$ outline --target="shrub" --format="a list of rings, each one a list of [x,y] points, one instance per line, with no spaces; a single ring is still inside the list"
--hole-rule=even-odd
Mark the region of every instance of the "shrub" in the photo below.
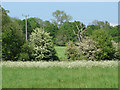
[[[80,54],[78,52],[78,47],[76,46],[75,45],[72,41],[69,41],[67,44],[66,53],[68,61],[69,60],[79,60],[80,56]]]
[[[97,59],[100,60],[111,60],[115,58],[114,56],[115,52],[115,48],[113,47],[112,42],[111,43],[112,38],[108,33],[108,32],[102,29],[101,29],[94,31],[92,34],[91,38],[95,41],[97,42],[97,48],[98,48],[102,49],[99,51],[100,52],[96,54]]]
[[[35,59],[36,60],[48,60],[46,61],[51,60],[57,60],[58,58],[56,55],[56,54],[53,44],[52,39],[53,38],[49,36],[49,33],[45,32],[44,29],[40,28],[37,28],[33,30],[35,31],[31,33],[33,34],[30,35],[30,45],[34,46],[33,47],[33,51],[32,55]]]
[[[100,49],[97,49],[96,46],[96,42],[95,42],[91,39],[87,37],[84,39],[83,39],[81,43],[76,43],[74,44],[71,40],[67,45],[67,50],[66,55],[67,53],[67,58],[70,60],[84,60],[82,59],[89,60],[95,60],[96,59],[96,55],[95,57],[96,53],[98,53]]]
[[[83,55],[85,57],[86,57],[87,60],[96,60],[96,54],[101,50],[96,47],[97,43],[88,37],[87,37],[83,39],[81,43],[78,43],[79,51],[79,53]]]
[[[120,61],[120,51],[119,44],[112,40],[112,44],[115,49],[115,54],[114,55],[115,59],[119,59]]]
[[[24,60],[25,61],[32,60],[33,59],[32,55],[33,51],[33,49],[32,45],[29,45],[28,41],[24,43],[25,44],[21,46],[21,52],[19,58],[19,60]]]
[[[29,60],[29,56],[28,53],[20,53],[20,55],[19,60],[20,60],[24,61]]]

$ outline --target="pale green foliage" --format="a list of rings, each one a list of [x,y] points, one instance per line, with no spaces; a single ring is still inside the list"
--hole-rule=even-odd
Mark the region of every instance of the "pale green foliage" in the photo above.
[[[101,50],[96,47],[97,43],[95,42],[91,39],[87,37],[86,38],[82,40],[82,42],[74,44],[74,43],[70,41],[67,45],[67,51],[66,55],[67,53],[67,58],[73,60],[84,60],[82,59],[89,60],[96,60],[96,53],[97,53]]]
[[[120,53],[119,44],[117,43],[113,40],[111,41],[113,46],[115,49],[115,55],[114,53],[115,59],[119,59],[120,61]]]
[[[49,33],[45,32],[44,29],[40,28],[38,28],[34,29],[34,32],[32,32],[31,36],[30,34],[30,45],[34,46],[33,47],[33,52],[34,50],[33,55],[34,58],[35,56],[35,60],[52,60],[56,59],[55,53],[56,53],[54,48],[53,45],[51,38],[49,35]]]
[[[90,60],[95,60],[96,58],[96,52],[97,54],[100,50],[101,49],[97,49],[96,44],[97,46],[97,43],[91,39],[87,37],[88,38],[83,39],[83,41],[78,44],[79,46],[79,53],[83,55],[85,55],[83,56]]]
[[[78,47],[76,46],[75,45],[72,41],[69,41],[67,44],[66,53],[68,61],[69,60],[79,60],[80,56],[80,54],[78,52]]]

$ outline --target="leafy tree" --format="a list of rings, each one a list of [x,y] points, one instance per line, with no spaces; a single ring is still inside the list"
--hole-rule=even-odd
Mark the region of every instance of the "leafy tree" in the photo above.
[[[72,18],[71,16],[66,14],[64,11],[56,10],[57,11],[53,12],[52,16],[53,14],[53,18],[54,16],[56,20],[53,20],[53,23],[58,26],[61,26],[64,22],[68,22],[73,19]]]
[[[94,20],[91,25],[95,25],[100,27],[98,28],[109,28],[110,25],[108,21],[104,21],[106,22],[102,21]]]
[[[30,46],[28,41],[26,42],[21,46],[21,50],[19,58],[19,60],[28,61],[29,60],[30,61],[34,58],[32,57],[33,49],[32,45],[31,44]]]
[[[77,25],[80,30],[82,28],[80,26],[81,22],[77,21],[73,21],[75,22],[64,22],[62,26],[61,26],[57,32],[56,37],[56,42],[54,42],[58,45],[62,45],[62,46],[66,44],[67,42],[71,41],[75,42],[78,41],[77,36],[74,34],[73,29],[77,34],[78,30],[76,26]],[[84,23],[83,26],[85,27]]]
[[[0,6],[1,8],[0,7],[0,12],[2,12],[2,28],[3,32],[5,27],[6,29],[6,27],[10,22],[11,24],[11,18],[8,16],[9,10],[6,10]]]
[[[48,21],[44,21],[43,26],[45,31],[51,34],[49,35],[52,36],[52,39],[55,44],[56,37],[55,39],[56,35],[57,31],[58,31],[58,27],[57,26],[53,24]]]
[[[97,25],[88,25],[84,33],[85,36],[89,36],[92,35],[92,32],[101,28]]]
[[[37,18],[33,17],[35,18],[28,18],[27,21],[27,29],[28,33],[27,34],[29,39],[30,34],[33,32],[33,29],[42,27],[43,25],[43,21],[41,19]],[[23,28],[22,29],[24,34],[25,32],[25,18],[24,21],[23,19],[21,23],[19,20],[19,24],[21,24]]]
[[[119,42],[119,36],[120,38],[119,30],[119,26],[114,26],[116,27],[112,27],[108,30],[106,30],[110,32],[108,33],[114,38],[112,39],[116,42]]]
[[[106,60],[104,59],[109,60],[114,59],[115,50],[113,46],[111,41],[112,39],[112,38],[108,33],[108,32],[102,29],[98,30],[97,30],[93,32],[91,38],[92,36],[92,39],[96,41],[98,43],[97,48],[100,48],[101,49],[99,53],[97,54],[97,58],[100,60]]]
[[[17,60],[19,56],[21,49],[20,47],[24,44],[25,41],[22,30],[19,29],[19,25],[18,25],[15,23],[12,23],[8,24],[6,28],[2,34],[2,51],[3,59],[8,60]]]
[[[37,59],[38,61],[41,60],[47,60],[45,61],[53,60],[57,60],[58,59],[56,55],[56,54],[52,41],[52,39],[49,35],[49,33],[45,32],[44,29],[40,28],[37,28],[33,30],[35,31],[31,33],[30,38],[30,45],[34,46],[33,47],[33,52],[34,50],[33,54],[32,54],[36,61]]]

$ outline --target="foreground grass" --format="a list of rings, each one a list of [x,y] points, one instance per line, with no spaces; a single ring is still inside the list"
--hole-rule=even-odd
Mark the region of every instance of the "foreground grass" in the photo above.
[[[85,68],[86,67],[76,68],[69,68],[51,67],[47,68],[31,67],[8,67],[4,65],[2,68],[3,68],[2,77],[3,75],[2,83],[2,87],[5,88],[118,88],[118,68],[116,67],[107,67],[103,68],[99,67]]]
[[[66,54],[65,56],[65,51],[66,47],[62,46],[55,46],[55,49],[60,60],[64,60],[67,59]]]

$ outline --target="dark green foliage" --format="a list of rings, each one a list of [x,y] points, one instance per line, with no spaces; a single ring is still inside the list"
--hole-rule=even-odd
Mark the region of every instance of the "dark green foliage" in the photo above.
[[[31,44],[30,46],[28,41],[24,43],[25,44],[21,46],[21,52],[19,58],[19,60],[23,60],[26,61],[24,60],[29,61],[27,60],[31,61],[33,59],[32,55],[33,51],[33,48]]]
[[[44,30],[49,33],[50,33],[50,36],[52,36],[52,39],[55,44],[55,42],[56,37],[55,39],[56,34],[57,30],[58,32],[58,27],[57,26],[53,24],[48,21],[44,21],[43,24]]]
[[[100,29],[101,28],[97,25],[88,25],[84,33],[85,36],[89,36],[93,34],[91,33],[95,30]]]
[[[0,29],[2,29],[2,33],[1,35],[0,33],[0,44],[2,44],[2,55],[3,59],[8,60],[30,60],[35,59],[33,56],[34,52],[36,52],[36,51],[32,45],[33,44],[29,44],[29,36],[33,33],[35,28],[44,28],[45,33],[44,31],[41,37],[35,37],[36,41],[35,42],[40,45],[41,45],[41,48],[37,48],[38,49],[39,49],[36,55],[36,57],[40,58],[47,60],[55,60],[59,59],[57,58],[55,50],[53,46],[53,43],[60,46],[65,46],[66,43],[68,43],[67,53],[68,57],[68,59],[74,60],[79,59],[91,59],[91,58],[100,60],[101,59],[105,60],[106,59],[120,59],[120,51],[119,49],[115,49],[115,47],[118,47],[118,44],[120,39],[120,35],[119,31],[120,26],[119,25],[114,27],[110,26],[110,25],[107,21],[103,22],[104,21],[99,21],[95,20],[92,24],[87,26],[87,29],[84,24],[82,24],[84,28],[82,38],[83,40],[84,41],[79,44],[73,44],[76,43],[79,41],[77,35],[76,35],[78,32],[78,28],[81,30],[81,25],[80,27],[81,22],[77,21],[72,22],[68,22],[71,20],[71,16],[67,15],[64,11],[60,11],[58,10],[55,12],[53,12],[53,16],[55,17],[54,23],[52,23],[49,21],[42,21],[41,19],[37,18],[28,18],[27,21],[28,38],[28,42],[25,42],[25,20],[26,19],[22,20],[16,18],[12,18],[8,16],[9,11],[4,9],[5,8],[1,8],[0,11],[1,13],[2,11],[2,28],[0,24]],[[84,38],[87,37],[85,36],[90,37],[96,42],[97,42],[96,48],[94,48],[94,45],[89,42],[92,42],[90,39],[90,41]],[[100,51],[95,54],[87,53],[85,52],[92,52],[97,50],[99,49]],[[43,51],[44,55],[39,55],[41,51],[40,51],[42,47],[44,49]],[[95,49],[93,49],[89,48],[85,49],[89,43],[90,43],[91,47]],[[45,46],[45,43],[46,43],[50,44],[47,46]],[[44,41],[43,42],[40,40],[46,40]],[[49,35],[46,33],[50,33]],[[79,28],[75,27],[78,26],[78,27]],[[113,42],[110,41],[113,40]],[[49,36],[50,34],[50,38]],[[1,46],[0,49],[1,50]],[[82,51],[83,49],[83,53]]]
[[[27,29],[28,33],[27,34],[29,39],[30,34],[34,31],[32,30],[38,27],[39,28],[43,26],[43,21],[41,19],[37,18],[28,18],[27,21]],[[25,18],[21,23],[19,20],[19,22],[22,26],[23,33],[25,33]]]
[[[97,55],[96,53],[97,59],[102,60],[106,60],[104,59],[109,60],[114,59],[115,50],[113,46],[111,41],[112,39],[112,38],[108,33],[108,32],[102,29],[101,29],[94,31],[91,37],[92,37],[92,39],[96,41],[98,43],[97,48],[100,48],[101,49]]]
[[[24,41],[24,37],[22,31],[22,30],[19,29],[19,25],[18,27],[17,24],[13,23],[11,23],[7,25],[6,29],[4,29],[4,32],[2,34],[2,51],[3,59],[8,60],[17,60],[19,56],[19,54],[21,50],[21,48],[20,48],[24,43],[25,39]]]
[[[78,41],[77,36],[74,34],[73,29],[77,34],[77,29],[76,25],[78,25],[79,29],[80,27],[81,29],[80,24],[82,22],[76,21],[72,22],[66,22],[62,24],[64,25],[61,26],[56,34],[56,42],[54,42],[58,45],[63,46],[68,42],[71,41],[75,42]],[[85,25],[84,24],[84,26],[85,26]]]
[[[114,41],[117,42],[119,42],[120,34],[119,35],[120,30],[119,32],[119,26],[114,26],[116,27],[112,27],[108,30],[110,35],[112,36]]]

